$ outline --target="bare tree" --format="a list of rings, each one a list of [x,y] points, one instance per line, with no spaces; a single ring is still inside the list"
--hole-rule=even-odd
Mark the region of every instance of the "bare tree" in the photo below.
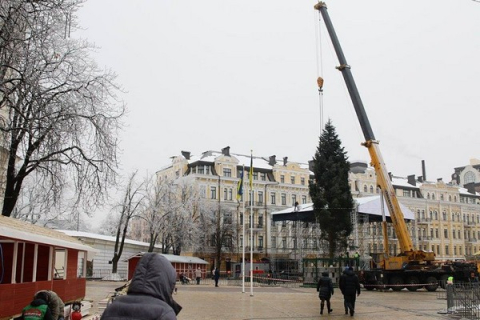
[[[122,202],[117,207],[120,213],[118,219],[116,231],[116,235],[113,258],[112,259],[112,274],[117,273],[117,268],[118,262],[122,254],[125,240],[128,231],[130,220],[136,216],[139,212],[140,207],[144,198],[143,189],[143,183],[137,183],[135,179],[136,179],[137,172],[133,172],[130,176],[126,187],[125,188]]]
[[[49,192],[53,203],[60,203],[66,185],[71,184],[77,198],[76,203],[81,203],[88,209],[96,206],[104,200],[109,186],[115,182],[117,161],[117,131],[120,127],[120,120],[125,108],[117,102],[116,94],[120,88],[114,83],[116,76],[111,72],[99,69],[89,55],[93,47],[85,41],[68,38],[70,30],[76,28],[75,12],[84,0],[56,0],[44,1],[10,0],[0,2],[0,105],[3,116],[0,122],[0,130],[3,134],[3,146],[8,152],[5,193],[2,214],[9,217],[13,212],[26,177],[35,172],[38,187],[42,187],[44,192]]]

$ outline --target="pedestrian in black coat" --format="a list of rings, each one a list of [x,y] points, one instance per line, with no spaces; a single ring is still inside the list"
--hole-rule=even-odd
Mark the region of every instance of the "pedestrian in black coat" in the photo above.
[[[323,314],[324,306],[325,304],[325,300],[327,303],[327,309],[329,314],[334,310],[331,307],[330,299],[334,292],[332,280],[328,277],[328,272],[323,272],[322,275],[317,284],[317,292],[319,292],[319,297],[321,301],[321,305],[320,314]]]
[[[355,311],[355,306],[356,296],[360,296],[360,285],[358,277],[355,274],[352,267],[349,267],[340,278],[339,285],[341,291],[344,296],[346,308],[345,310],[346,314],[350,311],[350,315],[353,316]]]
[[[101,320],[116,320],[120,319],[139,320],[177,320],[176,315],[180,312],[181,308],[173,299],[172,294],[174,290],[176,281],[176,272],[170,261],[161,255],[156,253],[146,253],[139,261],[128,289],[127,294],[116,298],[105,310],[101,316]]]

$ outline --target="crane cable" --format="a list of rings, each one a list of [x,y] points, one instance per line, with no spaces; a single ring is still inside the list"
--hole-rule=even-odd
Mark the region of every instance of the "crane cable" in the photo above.
[[[319,11],[315,10],[318,15],[318,19],[314,14],[315,23],[314,24],[315,28],[316,46],[316,52],[317,74],[317,81],[319,96],[319,131],[320,131],[319,135],[320,137],[324,129],[323,108],[323,81],[324,83],[323,76],[323,56],[322,47],[321,24],[321,15]]]

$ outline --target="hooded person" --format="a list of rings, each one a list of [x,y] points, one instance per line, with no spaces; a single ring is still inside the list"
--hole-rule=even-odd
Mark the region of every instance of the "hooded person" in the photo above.
[[[146,253],[139,261],[126,294],[117,298],[106,308],[101,317],[101,320],[118,319],[129,319],[133,320],[137,319],[150,320],[175,320],[182,307],[174,301],[172,295],[175,288],[176,278],[176,272],[169,261],[164,257],[155,253]]]
[[[20,319],[27,320],[54,320],[50,309],[48,306],[48,297],[46,292],[43,291],[36,294],[33,301],[27,306],[22,310],[22,315]]]
[[[327,309],[329,314],[333,311],[331,308],[330,298],[334,293],[333,285],[332,281],[328,276],[328,272],[322,272],[322,276],[319,280],[317,284],[317,292],[319,292],[319,297],[321,301],[321,305],[320,314],[323,314],[324,307],[325,303],[326,300],[327,304]]]
[[[344,296],[345,304],[345,314],[347,314],[349,309],[351,317],[355,312],[355,306],[356,296],[360,296],[360,284],[358,278],[354,272],[352,267],[348,267],[350,268],[342,275],[340,279],[339,284],[340,289]]]
[[[51,312],[52,318],[55,320],[63,320],[64,318],[64,311],[65,305],[63,301],[54,291],[48,290],[40,290],[35,294],[35,298],[39,298],[45,301],[47,304]]]

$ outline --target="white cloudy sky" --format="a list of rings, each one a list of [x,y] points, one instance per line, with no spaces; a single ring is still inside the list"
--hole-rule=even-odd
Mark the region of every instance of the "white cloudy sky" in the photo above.
[[[130,111],[124,121],[128,125],[121,137],[121,161],[124,174],[136,169],[153,173],[170,162],[169,157],[186,150],[195,154],[230,146],[231,152],[264,156],[277,155],[277,159],[287,156],[293,161],[306,162],[311,159],[317,146],[320,127],[320,105],[316,82],[318,74],[325,78],[323,105],[324,118],[332,120],[351,160],[369,160],[368,151],[360,145],[364,139],[340,72],[334,69],[338,63],[323,23],[318,24],[318,12],[313,9],[315,1],[297,0],[180,0],[88,0],[78,13],[81,25],[85,30],[73,35],[85,37],[99,47],[96,58],[100,66],[113,69],[126,92],[122,96]],[[441,177],[449,181],[454,167],[467,164],[472,157],[480,158],[479,142],[480,94],[480,3],[469,0],[384,1],[380,0],[336,0],[327,2],[329,13],[358,87],[375,135],[380,142],[387,169],[397,175],[421,174],[421,160],[426,160],[429,181]]]

